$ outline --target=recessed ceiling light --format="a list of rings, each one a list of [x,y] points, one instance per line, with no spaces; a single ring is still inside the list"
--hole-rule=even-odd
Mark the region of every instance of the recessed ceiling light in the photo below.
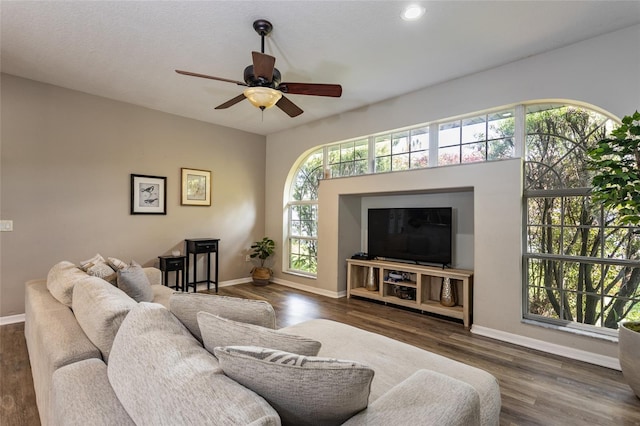
[[[401,15],[402,19],[409,21],[416,20],[423,16],[425,13],[425,8],[419,5],[410,5],[404,9]]]

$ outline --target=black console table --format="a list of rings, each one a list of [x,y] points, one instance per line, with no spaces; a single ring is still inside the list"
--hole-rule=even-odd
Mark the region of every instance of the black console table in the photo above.
[[[214,284],[216,293],[218,292],[218,265],[219,239],[207,238],[200,238],[198,239],[185,239],[185,252],[187,260],[186,265],[186,273],[187,279],[186,290],[188,293],[189,287],[193,287],[193,291],[197,292],[197,284],[203,283],[207,283],[207,290],[209,290],[211,284]],[[202,280],[198,281],[197,276],[197,254],[207,254],[207,275],[206,280]],[[215,253],[215,265],[214,280],[211,279],[211,253]],[[193,255],[193,280],[190,282],[189,271],[189,267],[192,253]]]
[[[178,292],[187,290],[185,284],[186,280],[185,272],[186,256],[159,256],[159,268],[163,273],[163,284],[171,288],[175,288]],[[175,286],[169,286],[168,281],[168,275],[169,271],[175,271]],[[181,280],[178,279],[181,273]]]

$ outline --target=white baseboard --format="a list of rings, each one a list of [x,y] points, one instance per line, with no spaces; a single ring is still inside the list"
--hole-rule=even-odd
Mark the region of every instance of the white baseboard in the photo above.
[[[25,314],[17,314],[19,315],[14,315],[10,316],[0,317],[0,326],[23,322],[25,321]]]
[[[232,280],[223,281],[219,283],[219,287],[224,287],[231,286],[239,284],[249,283],[252,281],[250,277],[246,277],[248,278],[243,278]]]
[[[315,294],[332,298],[339,298],[346,297],[346,291],[336,292],[331,291],[314,287],[308,286],[278,278],[273,278],[272,282],[288,287],[304,291]]]
[[[473,325],[471,329],[472,333],[529,348],[596,365],[617,370],[621,370],[620,364],[618,358],[601,355],[552,343],[489,328],[476,325]]]

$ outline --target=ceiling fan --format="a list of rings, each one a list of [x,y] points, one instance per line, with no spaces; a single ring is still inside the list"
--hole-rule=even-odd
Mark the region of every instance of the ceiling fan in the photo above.
[[[268,55],[264,53],[264,37],[271,33],[273,26],[268,20],[260,19],[253,22],[253,28],[261,36],[261,52],[252,51],[253,64],[246,67],[244,71],[244,82],[181,70],[174,70],[180,74],[232,83],[247,87],[242,94],[219,105],[214,109],[226,109],[240,102],[246,98],[255,106],[263,110],[275,105],[291,117],[295,117],[303,113],[303,110],[282,94],[308,95],[334,97],[340,97],[342,93],[342,87],[337,84],[323,84],[303,83],[281,82],[281,74],[275,67],[275,57]]]

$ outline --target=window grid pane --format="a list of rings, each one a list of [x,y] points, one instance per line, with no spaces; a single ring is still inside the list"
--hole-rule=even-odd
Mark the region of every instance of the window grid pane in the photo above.
[[[614,212],[605,210],[598,204],[594,203],[588,193],[591,176],[587,166],[585,152],[605,136],[610,125],[607,119],[599,114],[583,108],[553,105],[537,105],[528,108],[526,119],[525,174],[524,188],[526,205],[525,227],[526,231],[525,253],[526,317],[554,323],[577,323],[593,329],[617,329],[619,320],[640,320],[640,242],[639,229],[620,225]]]

